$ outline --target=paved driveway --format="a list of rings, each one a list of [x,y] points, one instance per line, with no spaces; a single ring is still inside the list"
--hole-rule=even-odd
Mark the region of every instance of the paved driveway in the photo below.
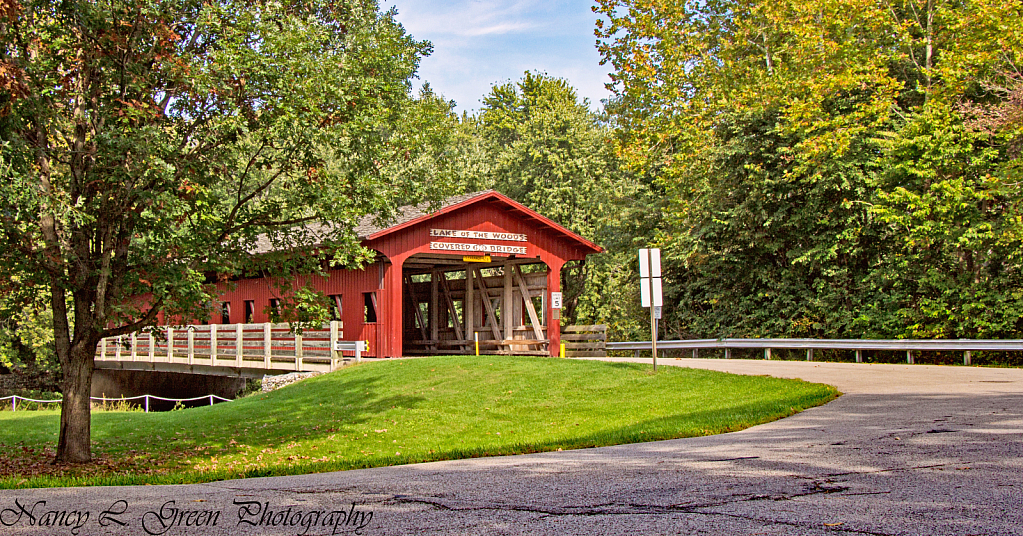
[[[233,481],[187,486],[0,491],[0,534],[23,534],[373,534],[871,534],[968,535],[1023,534],[1023,370],[892,365],[669,359],[661,364],[698,367],[747,374],[768,374],[833,384],[846,394],[835,401],[783,420],[726,435],[522,456],[478,459],[305,476]],[[62,518],[64,526],[38,524]]]

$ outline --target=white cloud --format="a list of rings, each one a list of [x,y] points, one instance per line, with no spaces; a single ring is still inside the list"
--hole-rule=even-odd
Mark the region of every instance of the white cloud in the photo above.
[[[599,54],[595,51],[593,32],[596,15],[591,12],[589,1],[471,1],[450,2],[405,0],[398,4],[398,19],[415,38],[431,40],[435,52],[421,63],[420,78],[446,97],[457,101],[460,110],[479,109],[481,99],[494,83],[520,79],[524,71],[534,70],[565,78],[579,91],[580,97],[589,98],[594,109],[599,108],[599,100],[609,96],[603,85],[608,80],[606,67],[599,65]]]

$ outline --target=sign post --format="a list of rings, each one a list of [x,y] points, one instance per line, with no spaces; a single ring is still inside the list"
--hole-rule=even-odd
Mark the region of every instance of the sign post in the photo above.
[[[659,248],[639,249],[639,259],[641,283],[641,306],[650,308],[651,338],[651,345],[653,364],[653,370],[656,371],[657,361],[657,321],[661,317],[662,295],[660,252]]]

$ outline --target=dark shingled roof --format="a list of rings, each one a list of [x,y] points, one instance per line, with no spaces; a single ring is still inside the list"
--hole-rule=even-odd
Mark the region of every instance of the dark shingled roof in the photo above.
[[[441,201],[439,205],[431,207],[430,203],[422,203],[418,205],[409,205],[398,208],[390,220],[381,225],[377,223],[377,215],[364,215],[354,229],[359,239],[364,240],[372,235],[385,230],[408,222],[445,208],[454,205],[494,192],[494,190],[485,190],[476,192],[452,196]],[[293,233],[305,235],[303,240],[294,240],[296,244],[301,243],[315,245],[322,243],[323,237],[328,234],[335,224],[311,223],[300,229],[295,229]],[[256,246],[249,251],[254,254],[266,253],[275,249],[270,240],[264,235],[260,235],[257,239]]]
[[[476,192],[453,196],[443,200],[439,206],[431,207],[429,203],[423,203],[415,206],[411,205],[401,207],[396,210],[394,217],[383,226],[376,225],[376,215],[365,215],[355,229],[358,237],[363,240],[376,233],[405,223],[462,202],[494,192],[494,190],[484,190]]]

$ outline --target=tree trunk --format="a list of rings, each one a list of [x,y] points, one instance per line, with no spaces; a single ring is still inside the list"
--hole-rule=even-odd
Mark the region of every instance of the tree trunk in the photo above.
[[[91,461],[91,415],[90,400],[95,351],[97,341],[79,341],[71,346],[68,359],[62,360],[63,374],[63,402],[61,406],[60,430],[55,463],[86,463]]]

